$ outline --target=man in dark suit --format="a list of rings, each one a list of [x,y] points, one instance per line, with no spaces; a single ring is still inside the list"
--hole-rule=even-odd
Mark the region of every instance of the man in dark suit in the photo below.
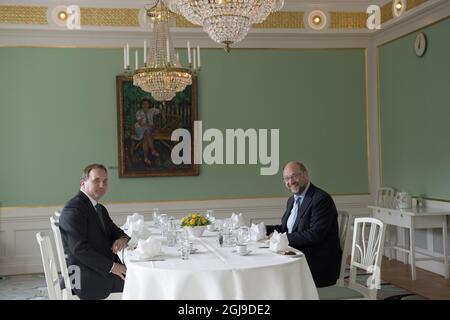
[[[329,194],[313,185],[309,180],[309,175],[305,166],[299,162],[288,162],[283,169],[283,177],[286,187],[294,194],[287,200],[287,208],[281,220],[281,225],[267,226],[267,234],[271,234],[275,230],[281,233],[287,232],[287,236],[289,245],[303,252],[305,255],[315,283],[317,287],[322,287],[334,285],[339,276],[340,264],[342,252],[340,246],[338,232],[337,211],[333,200]]]
[[[79,270],[79,274],[74,273],[75,280],[78,276],[79,287],[75,286],[73,290],[80,299],[103,299],[107,297],[113,292],[122,292],[125,278],[126,268],[121,262],[116,253],[126,247],[130,238],[119,228],[112,221],[105,207],[97,202],[105,195],[107,188],[107,170],[102,164],[93,164],[88,166],[83,170],[80,182],[80,190],[76,196],[67,202],[61,213],[59,224],[65,253],[68,258],[68,265],[76,266],[74,270]]]

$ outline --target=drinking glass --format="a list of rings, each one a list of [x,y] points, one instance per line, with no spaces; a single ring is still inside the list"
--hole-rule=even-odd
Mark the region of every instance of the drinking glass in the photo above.
[[[153,220],[155,227],[158,227],[159,225],[159,221],[160,213],[159,208],[154,208],[153,211]]]
[[[223,242],[223,246],[227,247],[234,246],[235,238],[234,239],[233,228],[233,224],[231,220],[232,219],[226,218],[228,219],[224,219],[222,227]]]
[[[214,214],[214,210],[210,209],[206,210],[206,212],[205,217],[209,219],[210,221],[211,219],[215,220]]]
[[[167,224],[167,230],[166,234],[167,240],[167,245],[170,247],[174,247],[176,243],[176,227],[175,222],[173,217],[170,217]]]
[[[169,218],[167,214],[160,214],[159,219],[160,227],[162,236],[164,237],[166,234],[168,226],[168,222]]]
[[[181,254],[181,259],[185,260],[189,259],[189,257],[191,249],[191,245],[189,240],[184,240],[181,244],[180,250]]]
[[[240,227],[237,232],[237,241],[239,245],[247,245],[250,240],[250,232],[248,227],[244,226],[242,227]]]
[[[214,231],[216,229],[215,226],[215,222],[216,220],[214,216],[214,211],[212,210],[207,210],[206,213],[205,217],[207,218],[210,223],[207,227],[208,230],[210,231]]]

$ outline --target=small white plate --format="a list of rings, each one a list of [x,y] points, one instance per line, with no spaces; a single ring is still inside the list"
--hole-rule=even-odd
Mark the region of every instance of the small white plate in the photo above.
[[[279,255],[290,258],[298,258],[304,255],[302,254],[304,253],[298,252],[294,252],[296,253],[294,254],[285,254],[283,250],[282,252],[278,252]],[[293,252],[295,251],[290,250],[289,251]]]

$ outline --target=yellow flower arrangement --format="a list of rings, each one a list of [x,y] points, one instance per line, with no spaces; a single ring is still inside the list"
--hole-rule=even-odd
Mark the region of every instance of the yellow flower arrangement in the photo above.
[[[204,226],[209,225],[210,223],[209,219],[206,218],[199,214],[193,213],[192,215],[186,216],[181,219],[181,226],[184,227]]]

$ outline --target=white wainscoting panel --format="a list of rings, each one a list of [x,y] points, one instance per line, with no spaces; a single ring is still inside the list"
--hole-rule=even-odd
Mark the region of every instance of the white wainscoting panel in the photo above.
[[[45,231],[52,237],[49,218],[55,211],[62,208],[57,206],[50,207],[15,207],[1,208],[0,215],[0,275],[35,273],[43,272],[39,249],[35,237],[36,232]],[[126,217],[135,212],[143,214],[146,220],[151,220],[153,208],[158,207],[160,211],[179,218],[191,212],[199,212],[204,213],[206,209],[213,209],[217,218],[230,217],[232,212],[242,212],[247,224],[263,221],[267,224],[279,223],[285,210],[287,197],[272,198],[235,199],[219,200],[130,203],[115,203],[105,204],[113,220],[120,226],[126,221]],[[359,215],[370,215],[370,210],[366,207],[373,202],[370,195],[355,195],[353,196],[333,196],[338,210],[345,210],[352,214]],[[442,263],[431,261],[416,262],[418,267],[443,275],[444,271]],[[422,252],[439,256],[443,253],[433,251],[433,244],[437,238],[441,239],[430,230],[431,237],[427,237],[427,249],[417,249],[417,257]],[[450,209],[450,203],[427,201],[427,205]],[[398,236],[402,245],[402,232],[400,229]],[[399,254],[396,258],[403,262],[403,256]]]
[[[35,236],[37,232],[45,231],[52,237],[49,219],[55,211],[62,208],[57,206],[50,207],[13,207],[1,208],[0,215],[0,275],[35,273],[43,272],[42,264],[39,250]],[[279,223],[285,209],[287,197],[274,198],[237,199],[221,200],[160,202],[105,204],[113,220],[120,226],[126,221],[126,217],[135,212],[143,214],[146,220],[151,220],[153,208],[158,207],[160,211],[179,218],[189,213],[199,211],[203,214],[206,209],[214,209],[216,218],[223,218],[231,216],[232,212],[242,212],[246,223],[263,221],[267,224]],[[367,206],[371,201],[370,195],[359,195],[357,196],[338,196],[334,197],[338,209],[360,214],[369,214]]]

